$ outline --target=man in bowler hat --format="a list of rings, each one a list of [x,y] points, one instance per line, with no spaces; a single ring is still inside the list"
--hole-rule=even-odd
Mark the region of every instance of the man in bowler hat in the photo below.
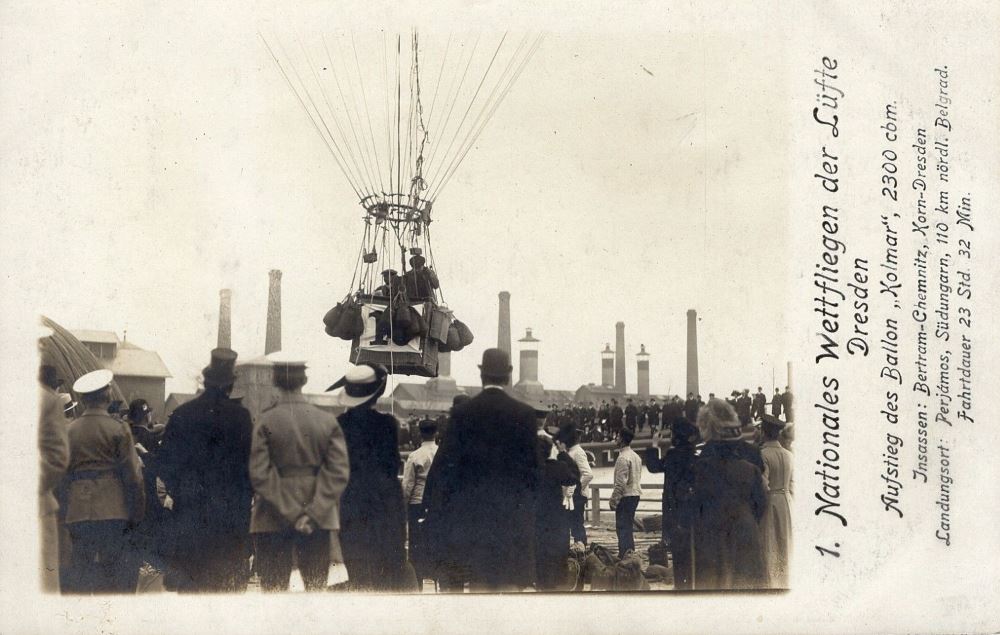
[[[230,397],[235,379],[236,352],[219,347],[212,351],[210,365],[203,370],[204,390],[199,396],[175,409],[168,422],[158,456],[160,475],[173,501],[173,518],[171,535],[173,555],[169,582],[183,592],[245,591],[249,573],[249,525],[253,492],[248,469],[253,428],[249,412]]]
[[[508,354],[500,349],[486,349],[480,368],[483,389],[477,396],[454,408],[450,426],[435,457],[429,474],[425,501],[428,507],[426,523],[434,561],[439,572],[462,571],[474,591],[516,590],[533,584],[535,570],[534,537],[535,522],[534,497],[543,462],[536,430],[536,417],[533,408],[507,395],[512,368]]]

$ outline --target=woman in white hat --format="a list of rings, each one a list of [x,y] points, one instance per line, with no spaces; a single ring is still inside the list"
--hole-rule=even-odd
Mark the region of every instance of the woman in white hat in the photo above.
[[[347,410],[338,417],[347,445],[350,468],[348,485],[341,498],[340,540],[351,588],[358,590],[400,590],[409,582],[404,574],[406,570],[405,538],[406,516],[401,486],[398,479],[401,461],[398,449],[399,424],[392,415],[379,412],[373,408],[378,398],[385,393],[388,371],[380,365],[362,364],[350,368],[345,375],[327,390],[336,390],[337,402]]]

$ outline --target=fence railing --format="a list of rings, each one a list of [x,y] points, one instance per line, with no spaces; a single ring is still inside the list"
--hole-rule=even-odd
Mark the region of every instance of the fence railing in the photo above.
[[[607,505],[614,487],[610,484],[590,484],[590,518],[592,523],[600,522],[602,513],[613,513]],[[638,511],[650,513],[654,512],[659,513],[662,509],[662,483],[640,484],[642,490],[655,490],[657,496],[653,497],[641,496]],[[602,497],[602,490],[607,490],[607,495]]]

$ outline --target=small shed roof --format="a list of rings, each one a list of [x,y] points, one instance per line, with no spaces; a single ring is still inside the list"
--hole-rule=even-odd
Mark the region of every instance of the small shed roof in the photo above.
[[[162,360],[156,352],[144,350],[129,342],[122,342],[118,347],[117,354],[114,358],[109,360],[101,359],[102,364],[117,376],[132,377],[144,377],[163,378],[172,377]]]

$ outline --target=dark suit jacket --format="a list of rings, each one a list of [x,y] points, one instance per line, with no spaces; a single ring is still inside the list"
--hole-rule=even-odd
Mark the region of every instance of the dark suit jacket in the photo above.
[[[662,497],[662,508],[664,527],[669,531],[676,531],[680,529],[689,529],[694,515],[692,503],[691,504],[694,477],[695,449],[694,445],[685,445],[678,447],[671,447],[661,458],[657,447],[646,447],[644,461],[649,473],[664,473],[664,481]]]
[[[451,423],[429,472],[425,500],[428,507],[427,524],[434,559],[439,567],[465,570],[472,580],[494,585],[530,585],[534,576],[535,494],[543,463],[538,442],[534,412],[531,407],[514,399],[500,389],[490,388],[454,409]]]
[[[170,417],[158,455],[160,476],[174,502],[174,517],[179,556],[200,560],[202,546],[209,548],[210,539],[246,540],[249,531],[251,504],[253,493],[249,472],[253,425],[248,411],[240,405],[215,391],[206,391],[191,401],[178,407]]]

